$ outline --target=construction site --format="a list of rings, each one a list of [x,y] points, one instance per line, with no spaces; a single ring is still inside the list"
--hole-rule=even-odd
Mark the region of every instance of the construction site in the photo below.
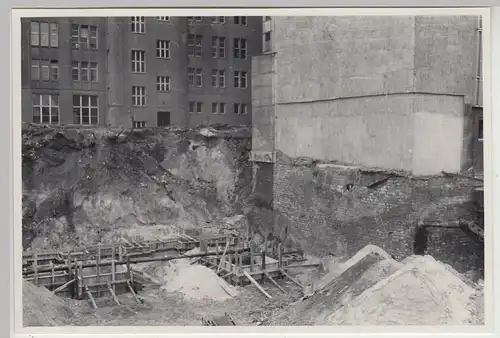
[[[116,101],[129,96],[128,82],[122,97],[103,81],[100,99],[99,121],[96,106],[89,109],[67,73],[69,87],[61,90],[61,106],[56,106],[56,89],[49,95],[35,86],[26,90],[22,132],[22,230],[23,326],[290,326],[331,325],[484,325],[484,205],[481,60],[481,19],[476,16],[412,16],[264,17],[262,27],[266,52],[247,52],[238,41],[237,56],[244,52],[247,71],[235,71],[238,87],[244,75],[244,91],[207,87],[206,94],[182,94],[182,100],[224,100],[235,107],[234,114],[217,111],[227,104],[212,102],[212,112],[202,111],[202,102],[188,101],[186,106],[162,98],[163,116],[154,106],[143,106],[126,109],[127,104]],[[203,48],[194,27],[204,21],[200,17],[187,17],[184,26],[195,38],[186,47]],[[162,33],[171,17],[148,18],[147,22]],[[39,124],[51,108],[58,123]],[[84,111],[97,119],[95,125],[82,125]],[[158,112],[158,126],[150,126],[134,117],[153,119]],[[146,82],[132,70],[130,80],[133,85]],[[209,26],[221,25],[221,17],[205,18]],[[109,78],[122,85],[117,67]],[[172,108],[172,124],[167,123],[166,110]],[[157,77],[151,70],[148,91]],[[233,17],[233,28],[246,17]],[[38,46],[25,48],[37,57]],[[141,21],[145,17],[131,17],[121,21]],[[117,40],[108,48],[118,48],[123,40]],[[76,116],[81,125],[68,124]],[[52,95],[47,109],[42,105]],[[248,46],[259,46],[258,38]],[[101,57],[108,55],[104,44]]]
[[[254,222],[266,209],[252,193],[252,164],[249,160],[250,131],[245,127],[153,130],[139,130],[119,133],[106,129],[71,129],[28,126],[23,131],[24,216],[23,221],[23,309],[24,326],[99,325],[276,325],[409,324],[483,324],[483,277],[478,269],[461,273],[428,255],[412,255],[400,260],[375,245],[365,245],[353,256],[324,255],[316,257],[292,240],[284,241]],[[463,236],[470,236],[462,227]]]

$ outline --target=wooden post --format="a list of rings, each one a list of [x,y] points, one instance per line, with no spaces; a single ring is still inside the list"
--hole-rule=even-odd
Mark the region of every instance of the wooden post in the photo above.
[[[34,273],[34,282],[38,287],[38,254],[36,249],[35,248],[33,265]]]
[[[67,261],[68,277],[68,283],[72,280],[74,279],[73,272],[73,270],[71,266],[71,262],[69,261]],[[69,296],[75,299],[76,293],[75,294],[76,287],[74,284],[73,287],[69,289]],[[76,281],[77,283],[77,277],[75,277]],[[75,284],[77,284],[76,282]]]
[[[97,309],[97,306],[93,297],[90,291],[87,286],[85,286],[85,290],[87,295],[89,298],[94,309]]]
[[[116,276],[115,257],[115,247],[112,247],[112,284],[113,292],[115,292],[116,288],[115,284],[116,280]]]
[[[101,296],[100,295],[100,290],[99,286],[100,280],[100,271],[101,253],[101,247],[99,242],[97,250],[96,269],[96,281],[97,285],[96,289],[97,297]]]
[[[111,286],[109,282],[107,282],[107,287],[113,298],[117,305],[120,305],[120,303],[116,296],[114,289],[114,284],[113,287]]]
[[[52,288],[55,288],[55,280],[54,269],[54,265],[52,261],[50,262],[51,274],[51,278],[52,276],[51,280]]]
[[[273,241],[272,244],[272,258],[276,258],[276,241]]]
[[[118,249],[119,261],[122,261],[123,259],[122,246],[120,245],[119,244]]]
[[[250,243],[250,272],[253,272],[254,266],[253,257],[254,259],[255,252],[255,248],[253,244],[254,243]]]
[[[262,257],[261,255],[262,263],[262,271],[264,272],[266,268],[266,253],[265,248],[263,252],[262,250]],[[265,276],[263,272],[262,277],[262,281],[266,280],[265,279]]]
[[[282,245],[280,242],[278,245],[278,266],[281,270],[282,266]]]
[[[228,255],[229,263],[229,271],[234,271],[232,264],[232,261],[233,255],[231,254]]]
[[[250,281],[252,283],[268,298],[270,299],[273,297],[263,289],[254,278],[245,271],[244,270],[244,274]]]
[[[130,280],[133,281],[133,273],[131,269],[130,262],[130,256],[127,255],[127,270],[130,277]]]
[[[80,300],[83,294],[83,266],[82,268],[83,262],[80,261],[79,263],[78,272],[78,276],[80,283],[78,290],[78,297]],[[75,267],[77,263],[77,262],[75,258]]]

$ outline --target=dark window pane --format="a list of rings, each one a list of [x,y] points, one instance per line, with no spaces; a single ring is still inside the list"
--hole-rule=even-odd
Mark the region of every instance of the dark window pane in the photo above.
[[[48,106],[49,104],[49,95],[42,95],[42,105],[44,106]]]
[[[38,107],[34,107],[33,110],[33,122],[36,123],[40,123],[40,108]]]
[[[91,96],[91,106],[93,107],[97,107],[98,103],[97,104],[98,99],[97,96]]]
[[[81,124],[81,122],[80,118],[81,112],[79,108],[75,108],[73,109],[74,119],[74,124]]]
[[[73,98],[73,106],[77,107],[80,106],[80,96],[78,95],[74,95]]]
[[[89,117],[90,115],[89,108],[82,108],[82,124],[89,124]]]
[[[42,123],[49,123],[50,121],[50,111],[48,107],[42,107]]]
[[[87,95],[83,96],[82,97],[82,106],[88,107],[89,105],[89,96],[85,96]]]

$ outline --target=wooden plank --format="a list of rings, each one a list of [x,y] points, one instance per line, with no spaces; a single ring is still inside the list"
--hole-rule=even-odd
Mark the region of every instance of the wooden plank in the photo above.
[[[52,282],[52,284],[55,284],[55,279],[54,272],[55,274],[54,270],[54,266],[52,262],[50,262]]]
[[[285,294],[287,294],[287,292],[272,278],[267,271],[263,271],[266,277],[279,289]]]
[[[112,251],[112,277],[113,287],[113,291],[115,291],[115,286],[114,282],[116,281],[116,274],[115,257],[115,249],[113,246]]]
[[[297,285],[302,288],[303,288],[303,286],[288,274],[284,271],[286,270],[280,269],[281,273]]]
[[[35,276],[34,280],[34,284],[38,286],[38,254],[35,250],[34,257],[33,267]]]
[[[68,282],[57,288],[53,291],[55,293],[60,292],[72,284],[77,280],[73,279]]]
[[[143,302],[141,298],[140,299],[138,295],[137,295],[133,289],[129,280],[126,281],[128,287],[130,291],[134,297],[134,298],[138,304],[142,304]]]
[[[98,246],[97,251],[96,269],[96,277],[97,283],[100,283],[100,272],[101,254],[101,248],[102,247]],[[97,295],[99,295],[99,286],[97,286]]]
[[[107,287],[113,298],[117,305],[121,305],[119,301],[116,296],[114,289],[114,284],[113,287],[109,284],[111,283],[107,283]]]
[[[271,299],[273,297],[265,291],[251,275],[249,275],[247,271],[243,271],[244,274],[250,281],[252,283],[258,288],[258,290],[262,292],[267,298]]]
[[[226,244],[226,245],[225,249],[221,258],[221,260],[218,267],[216,271],[217,272],[219,271],[222,265],[223,260],[224,261],[226,253],[229,247],[229,240]]]
[[[278,245],[278,267],[281,268],[282,268],[283,259],[282,254],[283,254],[282,245],[280,242]]]
[[[85,286],[85,290],[88,297],[91,302],[92,305],[94,309],[97,309],[97,306],[93,296],[92,295],[87,286]]]

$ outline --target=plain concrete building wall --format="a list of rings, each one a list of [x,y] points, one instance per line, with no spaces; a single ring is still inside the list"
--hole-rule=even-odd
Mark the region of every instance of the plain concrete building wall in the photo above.
[[[274,42],[276,77],[276,149],[292,157],[306,157],[382,168],[407,170],[419,175],[439,173],[443,170],[457,172],[463,169],[466,161],[463,157],[472,155],[462,151],[464,136],[469,132],[465,129],[466,103],[471,103],[474,93],[475,67],[477,56],[476,44],[478,19],[474,17],[392,17],[277,17],[274,21]]]

